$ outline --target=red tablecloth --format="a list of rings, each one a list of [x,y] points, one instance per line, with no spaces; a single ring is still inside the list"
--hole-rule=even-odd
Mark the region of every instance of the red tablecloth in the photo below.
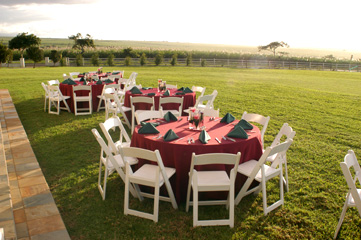
[[[96,84],[95,81],[92,83],[89,84],[92,86],[92,98],[93,112],[96,111],[100,100],[100,99],[96,96],[101,95],[104,85],[105,84]],[[60,83],[59,87],[61,91],[64,96],[70,96],[70,99],[67,100],[67,102],[72,112],[74,112],[74,108],[73,91],[73,85],[64,84]],[[88,93],[87,91],[79,91],[80,96],[85,95],[89,94]],[[84,83],[81,81],[74,81],[78,84],[76,85],[81,85]],[[116,84],[114,83],[109,83],[112,84]]]
[[[147,96],[148,93],[153,93],[157,94],[153,96],[148,96],[154,98],[155,110],[159,110],[159,101],[160,97],[168,97],[163,95],[164,92],[158,92],[158,88],[154,88],[150,89],[146,89],[148,90],[140,89],[143,94],[133,94],[129,91],[126,92],[124,100],[124,106],[129,107],[131,107],[130,98],[130,96],[136,97],[139,96]],[[187,109],[194,106],[196,101],[196,93],[189,93],[182,95],[176,95],[174,94],[178,92],[177,89],[173,88],[174,89],[168,89],[170,93],[170,97],[183,97],[183,106],[182,115],[185,115],[183,111],[185,109]],[[135,105],[137,111],[138,110],[149,110],[151,105],[147,104],[143,104],[139,103]],[[164,110],[175,109],[180,106],[177,104],[164,104],[163,107]],[[131,112],[127,112],[127,115],[128,119],[131,119]]]
[[[153,151],[157,149],[159,150],[165,166],[176,168],[175,180],[171,180],[174,193],[178,202],[185,201],[187,192],[188,178],[188,173],[190,169],[191,157],[193,152],[197,154],[214,153],[234,153],[241,152],[241,158],[240,163],[253,159],[259,159],[262,154],[262,142],[259,128],[254,125],[252,132],[248,131],[249,139],[239,139],[235,138],[235,142],[228,140],[223,140],[222,137],[232,130],[234,126],[233,124],[220,123],[220,121],[210,121],[208,117],[205,118],[205,129],[211,138],[207,144],[203,144],[198,140],[200,131],[192,130],[188,129],[189,125],[186,116],[179,122],[162,123],[157,128],[162,136],[171,128],[180,138],[184,137],[184,140],[165,142],[163,138],[157,139],[153,139],[158,134],[139,134],[138,130],[140,126],[137,126],[132,136],[131,146],[147,149]],[[245,180],[244,176],[238,174],[236,181],[236,194]],[[214,165],[210,167],[217,169],[225,169],[230,172],[231,166],[222,165]],[[193,137],[195,143],[190,144],[186,143],[189,137]],[[215,139],[216,137],[223,142],[219,144]],[[143,161],[139,161],[139,168],[143,163]]]

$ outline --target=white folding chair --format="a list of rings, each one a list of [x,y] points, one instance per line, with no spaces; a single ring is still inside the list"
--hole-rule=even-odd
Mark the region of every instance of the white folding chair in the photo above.
[[[202,110],[205,109],[212,109],[214,108],[213,103],[215,99],[218,94],[218,91],[216,90],[215,89],[211,95],[205,95],[201,97],[198,98],[195,103],[194,108]],[[185,109],[184,112],[189,113],[189,109]]]
[[[50,85],[48,86],[47,86],[49,93],[48,113],[51,114],[55,114],[59,115],[60,114],[60,110],[66,110],[69,112],[71,112],[69,107],[66,101],[68,99],[70,99],[70,96],[63,96],[59,88],[59,86],[55,85]],[[56,112],[51,110],[51,107],[52,105],[56,107],[57,111]],[[60,104],[60,102],[64,102],[62,103],[66,106],[65,107],[61,107]]]
[[[264,135],[268,125],[270,119],[269,115],[268,117],[265,117],[259,114],[249,113],[246,112],[246,110],[243,114],[241,119],[243,119],[250,122],[254,122],[259,124],[262,125],[261,134],[262,146],[264,146]]]
[[[238,172],[248,177],[246,181],[242,187],[235,200],[237,206],[242,199],[242,198],[247,195],[254,192],[258,193],[261,189],[262,193],[264,215],[266,216],[270,212],[276,208],[284,204],[283,178],[282,167],[281,163],[277,164],[277,169],[275,166],[275,161],[272,167],[265,164],[268,157],[275,154],[282,154],[287,151],[293,140],[291,139],[273,147],[268,147],[259,160],[251,160],[243,163],[238,166]],[[280,199],[268,207],[267,201],[266,182],[279,175]],[[252,189],[248,190],[251,184],[254,180],[258,181],[260,184]]]
[[[284,135],[287,139],[285,140],[293,139],[296,133],[297,132],[293,131],[291,127],[286,123],[284,123],[279,132],[270,146],[273,147],[279,144],[280,144],[281,140],[283,137]],[[283,179],[283,181],[286,187],[286,191],[288,192],[289,190],[288,181],[288,177],[287,162],[286,153],[283,155],[279,155],[279,157],[282,157],[280,161],[284,164],[285,168],[285,176]],[[276,156],[278,155],[273,155],[267,158],[268,163],[269,162],[273,163],[276,159]]]
[[[147,120],[163,118],[163,112],[160,110],[150,110],[152,111],[137,112],[135,113],[135,117],[137,122],[140,123],[143,121]]]
[[[138,74],[139,73],[133,72],[132,72],[128,80],[129,80],[129,85],[131,86],[135,86],[136,84],[136,78]]]
[[[164,113],[168,112],[172,112],[175,116],[180,117],[182,113],[184,97],[161,97],[159,100],[159,109],[163,111]],[[164,104],[177,104],[179,105],[177,109],[164,110],[163,107]]]
[[[219,109],[215,110],[216,109],[203,109],[202,111],[204,115],[204,116],[213,117],[219,117]]]
[[[131,108],[127,107],[125,107],[123,103],[121,103],[118,95],[116,94],[106,94],[108,93],[104,94],[106,100],[105,119],[106,121],[109,117],[109,114],[112,114],[114,116],[118,116],[118,114],[121,114],[125,124],[131,129],[131,125],[129,120],[127,117],[126,112],[132,111],[131,110]]]
[[[234,224],[234,212],[235,180],[240,159],[241,154],[239,151],[237,154],[217,153],[206,154],[198,155],[192,154],[192,160],[189,175],[189,179],[187,193],[186,211],[188,212],[190,204],[193,208],[193,226],[227,225],[233,228]],[[198,205],[222,205],[225,204],[229,209],[229,219],[207,220],[198,220]],[[198,192],[210,192],[212,191],[228,191],[229,193],[227,200],[198,201]],[[230,175],[229,177],[225,170],[205,171],[198,171],[194,169],[195,166],[204,165],[208,165],[210,164],[222,164],[233,165]],[[190,201],[190,197],[191,187],[193,190],[193,201]]]
[[[68,75],[64,73],[63,76],[64,81],[65,80],[71,77],[69,76]]]
[[[99,104],[98,102],[97,113],[98,111],[99,113],[100,109],[105,109],[105,98],[104,94],[108,93],[109,94],[114,94],[115,92],[114,84],[107,84],[109,85],[104,85],[103,88],[101,95],[98,95],[97,98],[99,98]],[[102,105],[103,101],[104,103],[104,108]]]
[[[48,88],[46,84],[42,82],[41,84],[44,90],[44,112],[46,112],[47,102],[49,98],[49,92]]]
[[[152,97],[134,97],[130,96],[131,105],[132,115],[131,132],[132,133],[133,133],[135,126],[135,115],[136,111],[138,113],[146,111],[150,111],[155,109],[154,106],[154,98]],[[145,104],[149,104],[150,106],[150,110],[137,110],[135,104],[141,104],[139,103]]]
[[[105,142],[96,129],[92,129],[93,134],[98,142],[101,148],[99,168],[98,183],[98,188],[103,200],[105,200],[106,194],[107,179],[109,175],[116,171],[125,183],[125,162],[120,154],[113,154],[109,146],[107,146]],[[138,164],[138,159],[130,157],[126,157],[125,160],[131,165]],[[129,186],[129,190],[134,197],[138,197],[137,192],[133,187],[134,186]],[[102,178],[103,164],[104,166],[103,186],[102,183]]]
[[[191,90],[194,92],[198,92],[202,93],[198,96],[198,98],[204,96],[204,95],[206,88],[207,87],[194,86],[193,85]]]
[[[73,92],[74,108],[74,112],[76,116],[79,115],[83,115],[92,114],[92,89],[90,85],[79,85],[75,86],[74,84],[73,88]],[[77,95],[77,91],[88,91],[88,95],[85,96]],[[78,104],[76,103],[86,103],[84,102],[88,102],[89,107],[78,107]]]
[[[55,79],[57,80],[51,80],[47,81],[48,83],[48,85],[59,85],[60,84],[59,80]]]
[[[144,149],[131,147],[125,147],[120,149],[123,157],[131,157],[138,158],[146,160],[150,162],[150,164],[145,164],[133,173],[130,167],[130,163],[126,161],[126,173],[124,207],[124,214],[128,216],[128,214],[152,220],[158,223],[159,201],[160,200],[171,202],[174,209],[178,208],[172,188],[169,181],[169,178],[174,175],[176,171],[174,168],[164,167],[162,159],[158,150],[152,151]],[[129,208],[129,188],[131,183],[138,185],[146,185],[144,186],[154,187],[154,194],[147,193],[138,191],[142,201],[142,197],[154,198],[154,207],[153,214],[142,212]],[[160,187],[165,184],[169,197],[160,196]]]
[[[81,73],[79,72],[70,72],[69,75],[71,79],[75,81],[75,80],[79,80],[82,79],[77,76]],[[77,77],[74,77],[75,76]]]
[[[361,217],[361,189],[357,188],[356,184],[361,185],[361,169],[355,154],[353,150],[349,150],[345,157],[343,162],[340,163],[341,168],[349,189],[347,194],[341,215],[334,235],[335,240],[340,229],[345,216],[346,212],[349,207],[356,207],[360,217]],[[349,170],[353,167],[353,171]]]
[[[168,89],[172,89],[173,88],[177,89],[177,85],[168,84],[167,82],[166,87]]]

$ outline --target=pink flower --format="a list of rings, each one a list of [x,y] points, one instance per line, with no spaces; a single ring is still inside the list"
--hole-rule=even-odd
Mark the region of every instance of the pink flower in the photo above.
[[[193,112],[193,113],[197,110],[194,108],[193,108],[189,110]]]
[[[197,115],[192,118],[196,119],[199,119],[199,116]]]

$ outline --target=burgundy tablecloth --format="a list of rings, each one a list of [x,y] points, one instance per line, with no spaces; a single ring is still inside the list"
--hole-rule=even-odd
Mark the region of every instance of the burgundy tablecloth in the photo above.
[[[102,94],[102,89],[103,91],[104,84],[95,84],[95,81],[92,83],[89,84],[92,86],[92,99],[93,111],[96,111],[100,100],[97,96]],[[67,100],[67,102],[72,112],[74,112],[74,108],[73,91],[73,85],[64,84],[60,83],[59,87],[61,91],[64,96],[70,96],[70,99]],[[88,95],[88,91],[79,91],[79,95],[81,96]],[[81,81],[74,81],[78,84],[76,85],[81,85],[84,83]],[[114,83],[109,83],[112,84],[116,84]],[[80,104],[84,104],[82,103],[77,103]]]
[[[255,125],[252,132],[248,131],[249,139],[239,139],[235,138],[235,142],[228,140],[223,140],[222,137],[232,130],[234,126],[233,124],[220,123],[220,121],[210,121],[208,117],[205,118],[205,122],[206,130],[212,139],[207,144],[203,144],[198,140],[200,131],[190,130],[186,116],[179,122],[162,123],[157,128],[162,136],[171,128],[180,138],[184,137],[184,139],[177,141],[166,142],[161,138],[157,140],[155,138],[156,134],[139,134],[138,130],[140,126],[137,126],[132,136],[131,146],[152,150],[159,150],[165,166],[176,168],[176,174],[171,181],[174,193],[178,202],[185,201],[188,182],[188,173],[190,169],[191,157],[193,152],[197,154],[214,153],[234,153],[241,152],[241,158],[240,163],[253,159],[258,160],[262,154],[262,143],[259,129]],[[238,173],[236,181],[236,194],[238,191],[246,179]],[[225,169],[228,171],[232,168],[229,166],[213,165],[212,168],[217,169]],[[189,137],[194,137],[195,143],[190,144],[186,143]],[[214,139],[216,137],[223,142],[220,144]],[[139,161],[138,168],[145,162]],[[239,122],[237,120],[233,122]]]

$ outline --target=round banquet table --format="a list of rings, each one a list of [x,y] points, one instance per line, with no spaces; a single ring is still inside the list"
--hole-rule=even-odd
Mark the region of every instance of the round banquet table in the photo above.
[[[149,93],[155,93],[155,95],[153,96],[149,96],[154,98],[155,110],[159,110],[159,99],[165,97],[184,97],[183,101],[183,105],[182,114],[184,109],[188,109],[189,107],[193,107],[196,101],[196,94],[195,92],[191,93],[187,93],[183,95],[174,95],[178,92],[182,92],[176,90],[178,89],[174,88],[168,89],[171,95],[167,96],[163,96],[163,92],[158,92],[158,88],[153,88],[151,89],[140,89],[140,91],[144,94],[133,94],[129,91],[126,92],[124,100],[124,106],[129,107],[131,107],[130,98],[130,96],[136,97],[139,96],[148,96]],[[149,110],[150,108],[149,104],[145,104],[139,103],[135,106],[137,111],[138,110]],[[163,107],[164,110],[175,109],[179,107],[179,105],[177,104],[164,104]]]
[[[92,86],[92,98],[93,112],[96,111],[100,100],[97,96],[102,94],[102,89],[103,91],[104,84],[98,84],[97,85],[95,81],[92,82],[87,84]],[[67,100],[67,104],[69,105],[71,112],[74,112],[74,108],[73,91],[73,85],[71,85],[60,83],[59,88],[64,96],[70,96],[70,99]],[[88,91],[78,91],[80,96],[88,95]],[[79,85],[83,85],[83,81],[74,81]],[[81,104],[87,104],[85,103],[78,103]],[[111,84],[115,84],[115,82],[113,83],[109,83]]]
[[[198,140],[200,131],[189,129],[189,124],[186,117],[182,117],[182,121],[168,122],[161,122],[157,128],[162,136],[171,128],[182,139],[168,142],[164,141],[162,137],[157,139],[158,134],[138,134],[139,125],[136,127],[131,140],[131,146],[151,150],[159,150],[165,167],[171,167],[176,169],[176,174],[170,180],[177,202],[185,202],[187,192],[188,180],[188,175],[191,163],[192,153],[198,154],[215,153],[230,153],[235,154],[241,151],[241,158],[240,163],[253,159],[258,160],[262,154],[262,144],[260,131],[258,127],[254,126],[253,130],[247,131],[248,139],[232,138],[236,141],[227,140],[223,140],[222,137],[228,134],[234,127],[234,124],[220,123],[219,117],[217,121],[211,121],[209,117],[205,117],[204,124],[207,132],[211,138],[207,144],[203,144]],[[213,165],[203,166],[198,170],[212,170],[216,169],[230,171],[232,167],[231,165]],[[236,180],[236,195],[247,178],[238,173]],[[223,198],[227,196],[223,193],[214,193],[213,198]],[[146,160],[139,160],[138,167],[142,166]],[[195,143],[188,144],[188,138],[193,138]],[[216,136],[222,142],[219,143],[215,140]],[[239,122],[235,120],[233,123]]]

